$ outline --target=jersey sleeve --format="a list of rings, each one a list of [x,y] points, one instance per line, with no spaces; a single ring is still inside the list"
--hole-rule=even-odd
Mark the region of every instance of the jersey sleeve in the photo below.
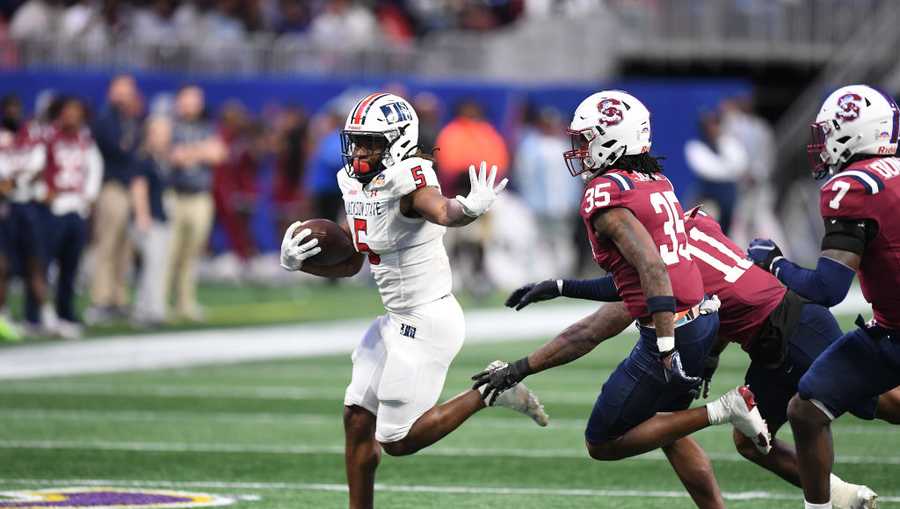
[[[403,162],[391,176],[392,186],[395,194],[399,196],[404,196],[424,187],[440,187],[432,162],[428,160],[419,158],[414,158]]]
[[[868,173],[858,172],[852,172],[860,175],[838,175],[827,182],[821,189],[820,202],[820,211],[823,218],[866,219],[876,219],[872,205],[871,197],[883,189],[883,183],[876,177]]]
[[[606,209],[621,207],[630,209],[629,203],[634,185],[630,179],[618,174],[608,174],[599,176],[590,181],[586,187],[581,201],[580,214],[586,221],[590,221],[595,214]]]

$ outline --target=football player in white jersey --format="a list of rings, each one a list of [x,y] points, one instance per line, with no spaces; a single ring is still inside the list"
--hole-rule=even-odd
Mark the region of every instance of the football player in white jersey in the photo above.
[[[471,189],[468,195],[449,199],[442,195],[432,161],[421,153],[418,144],[418,118],[412,106],[399,96],[377,92],[362,99],[348,116],[342,136],[345,166],[337,175],[345,204],[347,226],[357,252],[347,262],[325,268],[302,263],[321,251],[317,239],[306,240],[311,232],[300,221],[291,225],[285,234],[281,254],[282,267],[327,277],[348,277],[357,273],[367,255],[387,313],[375,320],[352,355],[353,373],[344,398],[345,456],[351,508],[372,508],[375,472],[382,449],[390,455],[409,455],[436,442],[488,404],[511,407],[533,418],[539,425],[546,425],[548,419],[536,397],[521,384],[491,401],[483,401],[482,390],[469,390],[440,405],[436,405],[450,364],[464,343],[465,327],[462,310],[453,295],[450,266],[442,240],[446,227],[466,226],[485,213],[506,185],[506,179],[495,185],[496,166],[489,173],[484,162],[478,172],[470,166]],[[506,365],[498,362],[487,367],[490,371]]]

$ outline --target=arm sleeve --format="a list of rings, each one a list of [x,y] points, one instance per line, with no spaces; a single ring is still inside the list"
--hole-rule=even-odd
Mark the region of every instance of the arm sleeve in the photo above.
[[[600,278],[588,280],[563,280],[561,295],[565,297],[587,300],[591,300],[605,302],[615,302],[621,300],[616,286],[611,275]]]
[[[820,257],[816,269],[812,270],[803,268],[784,258],[780,258],[773,263],[773,272],[776,277],[789,288],[798,294],[814,303],[829,307],[834,306],[844,300],[849,290],[855,274],[854,270],[839,262],[826,257]]]

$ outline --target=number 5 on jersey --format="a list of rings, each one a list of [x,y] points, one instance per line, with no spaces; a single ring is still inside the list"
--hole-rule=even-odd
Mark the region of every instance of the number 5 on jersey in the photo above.
[[[353,240],[357,251],[361,253],[366,253],[368,256],[370,264],[375,265],[380,264],[380,256],[371,251],[367,243],[365,242],[367,230],[367,219],[355,218],[354,221],[354,231]]]

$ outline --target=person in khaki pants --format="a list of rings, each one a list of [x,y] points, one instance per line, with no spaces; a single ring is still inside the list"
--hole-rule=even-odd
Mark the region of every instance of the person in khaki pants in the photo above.
[[[173,285],[176,295],[174,317],[194,321],[202,320],[202,313],[196,299],[196,267],[207,243],[213,219],[214,204],[211,192],[212,176],[212,166],[221,163],[227,155],[226,148],[211,124],[204,116],[204,96],[202,90],[195,86],[186,86],[178,92],[175,102],[176,117],[173,122],[170,181],[172,210],[171,215],[172,238],[171,243],[168,284]]]
[[[126,316],[128,299],[127,274],[133,257],[127,233],[131,210],[131,203],[128,190],[135,161],[135,155],[141,136],[141,118],[143,103],[134,78],[129,75],[121,75],[112,79],[108,92],[108,102],[91,127],[104,161],[105,170],[101,189],[93,218],[93,271],[90,288],[91,304],[85,315],[85,321],[90,324],[101,324]]]

